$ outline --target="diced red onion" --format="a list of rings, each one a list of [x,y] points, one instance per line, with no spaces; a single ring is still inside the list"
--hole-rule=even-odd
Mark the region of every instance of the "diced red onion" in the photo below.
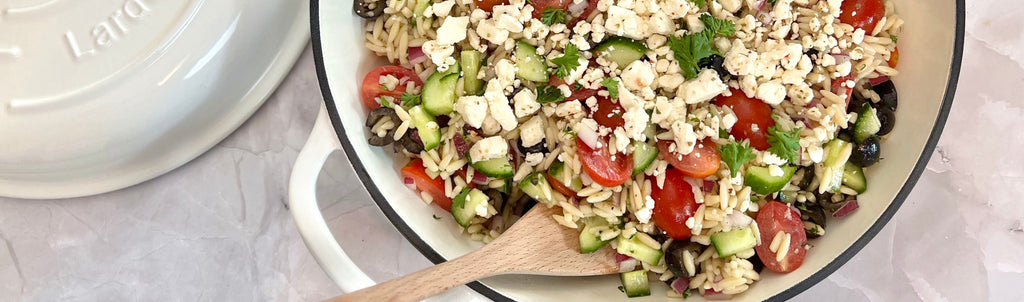
[[[757,9],[760,10],[762,10],[766,4],[767,2],[767,0],[761,0],[757,5]]]
[[[465,154],[469,149],[468,143],[465,140],[462,135],[454,135],[452,141],[458,154],[461,155]]]
[[[771,11],[771,7],[766,5],[767,0],[762,0],[758,5],[758,11],[755,15],[755,18],[759,21],[765,26],[771,26],[773,18]]]
[[[715,182],[710,180],[704,180],[703,183],[703,191],[706,192],[711,192],[714,190]]]
[[[832,216],[837,218],[845,216],[853,212],[859,208],[859,205],[856,199],[850,200],[832,215]]]
[[[579,125],[582,127],[577,127],[577,134],[580,139],[590,147],[593,149],[598,148],[599,140],[599,136],[596,130],[588,126],[584,123],[585,124]]]
[[[615,256],[615,260],[617,265],[618,264],[625,260],[632,259],[631,257],[623,254],[616,253]]]
[[[811,108],[816,107],[819,103],[820,105],[821,100],[820,98],[816,98],[814,99],[806,105],[805,104],[805,108]]]
[[[489,183],[487,176],[482,173],[478,172],[475,172],[473,176],[472,183],[479,185],[485,185]]]
[[[421,47],[409,47],[408,49],[409,55],[409,59],[410,61],[415,60],[425,55]]]
[[[690,279],[688,278],[680,277],[676,279],[670,284],[670,285],[673,290],[678,294],[683,294],[689,287]]]
[[[579,3],[573,2],[571,2],[568,6],[568,12],[569,12],[571,16],[577,16],[577,17],[581,16],[586,9],[589,4],[589,1],[583,0],[585,1],[579,1]]]
[[[833,53],[835,54],[831,54],[831,55],[835,60],[836,65],[838,65],[852,61],[849,55],[844,53]]]
[[[752,218],[744,213],[738,211],[734,211],[733,213],[727,215],[722,221],[723,225],[723,229],[733,229],[746,226],[751,224],[753,220]]]
[[[879,76],[869,79],[869,83],[873,86],[878,85],[885,82],[890,80],[888,76],[883,75],[879,75]]]
[[[410,177],[405,177],[403,181],[406,187],[407,187],[412,190],[416,190],[418,188],[416,188],[414,179]]]
[[[503,227],[503,216],[497,215],[496,214],[493,218],[488,221],[488,229],[491,230],[497,230]]]

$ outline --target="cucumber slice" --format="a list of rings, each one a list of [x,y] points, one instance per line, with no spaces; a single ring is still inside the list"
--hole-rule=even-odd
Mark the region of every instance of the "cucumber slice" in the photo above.
[[[858,113],[857,121],[854,126],[854,139],[858,142],[862,142],[867,138],[878,133],[881,126],[881,123],[878,117],[875,109],[867,104],[866,103]]]
[[[471,166],[478,171],[489,177],[498,178],[507,178],[513,176],[514,173],[513,168],[510,162],[507,158],[496,158],[472,163]]]
[[[461,63],[463,71],[463,89],[465,95],[476,95],[484,88],[483,81],[484,80],[478,79],[478,75],[481,63],[482,54],[480,52],[473,50],[461,51]]]
[[[847,162],[844,167],[844,170],[842,179],[842,183],[847,186],[855,190],[859,194],[864,193],[867,187],[866,178],[863,172],[862,168],[850,162]]]
[[[591,253],[596,251],[603,247],[611,241],[611,239],[602,241],[600,236],[595,234],[592,230],[599,227],[609,226],[609,224],[607,220],[601,217],[587,217],[583,223],[584,227],[581,230],[579,238],[581,253]]]
[[[620,278],[627,297],[635,297],[650,296],[650,289],[648,277],[646,270],[638,270],[630,272],[621,273]]]
[[[830,192],[838,192],[842,183],[844,168],[852,152],[853,144],[840,139],[833,139],[826,144],[827,154],[822,166],[823,170],[818,189],[819,193]]]
[[[521,181],[519,187],[523,192],[535,200],[548,205],[553,205],[554,203],[551,194],[553,194],[551,187],[546,178],[539,172],[534,172]]]
[[[428,113],[420,106],[414,106],[408,110],[411,120],[412,126],[418,130],[418,134],[424,145],[424,150],[428,151],[435,148],[440,144],[441,136],[440,128],[433,115]]]
[[[609,60],[616,63],[619,69],[623,69],[631,63],[643,57],[648,49],[643,43],[625,37],[613,36],[600,44],[594,49]]]
[[[582,190],[582,181],[580,177],[573,175],[565,175],[571,173],[566,169],[564,167],[564,163],[560,161],[555,161],[549,168],[547,172],[550,175],[555,179],[560,181],[564,179],[571,179],[570,183],[564,185],[575,192]]]
[[[422,94],[422,105],[427,112],[433,115],[440,115],[452,113],[456,97],[455,91],[459,77],[458,73],[448,73],[436,72],[429,76],[424,84]]]
[[[621,254],[629,256],[651,265],[659,265],[664,253],[658,249],[654,249],[642,242],[635,235],[630,239],[620,236],[617,242],[617,252]]]
[[[504,179],[504,184],[499,188],[497,190],[502,193],[507,194],[511,194],[513,184],[513,180],[509,178],[505,178],[507,179]]]
[[[750,226],[748,226],[743,228],[729,231],[716,233],[711,235],[711,241],[717,252],[720,257],[727,257],[751,248],[755,247],[757,239]]]
[[[769,167],[751,166],[746,169],[747,174],[745,178],[744,184],[751,187],[752,191],[759,194],[766,195],[773,193],[782,189],[786,185],[796,172],[797,168],[793,166],[782,166],[783,174],[782,176],[772,176],[769,171]]]
[[[481,191],[477,189],[473,189],[465,188],[461,193],[457,195],[453,201],[451,208],[451,213],[458,224],[464,227],[468,227],[471,219],[477,216],[476,209],[481,205],[485,206],[489,199],[489,197]]]
[[[634,150],[632,154],[634,165],[634,169],[631,175],[636,175],[642,173],[657,157],[659,153],[659,149],[656,147],[650,144],[638,141],[634,141],[633,143]]]
[[[535,47],[523,41],[519,41],[516,45],[515,54],[515,64],[517,68],[517,76],[521,79],[536,82],[548,82],[549,78],[545,61],[541,56],[537,54]]]

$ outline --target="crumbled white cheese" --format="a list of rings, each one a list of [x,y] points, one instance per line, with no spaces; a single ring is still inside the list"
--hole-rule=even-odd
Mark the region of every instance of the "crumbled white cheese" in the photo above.
[[[525,161],[528,165],[533,166],[535,166],[539,164],[543,161],[544,157],[545,156],[541,153],[530,153],[525,156]]]
[[[678,92],[683,99],[688,104],[694,104],[708,101],[717,96],[728,89],[728,86],[722,82],[716,71],[712,69],[703,69],[696,79],[689,80],[685,82],[678,88]]]
[[[483,139],[474,144],[469,150],[471,162],[477,162],[491,159],[505,157],[508,153],[508,145],[502,136],[491,136]]]
[[[476,215],[482,217],[488,217],[488,213],[489,203],[487,200],[482,200],[482,202],[478,203],[474,209]]]
[[[563,118],[579,114],[583,112],[582,108],[582,104],[577,100],[573,100],[575,101],[564,102],[558,105],[555,112],[557,116]]]
[[[456,62],[453,56],[454,48],[451,44],[443,44],[433,40],[428,40],[422,44],[422,50],[431,60],[437,67],[437,71],[447,71],[450,66]]]
[[[677,120],[672,125],[671,132],[672,130],[675,142],[675,152],[679,154],[684,155],[691,153],[695,147],[697,138],[692,125],[681,120]]]
[[[785,98],[787,94],[786,88],[781,84],[777,81],[771,81],[764,83],[760,84],[757,89],[756,96],[759,99],[770,105],[777,105],[781,103]]]
[[[640,223],[649,223],[652,216],[652,212],[655,205],[655,201],[653,199],[650,195],[646,195],[644,199],[644,205],[634,213]]]
[[[431,7],[434,15],[441,17],[447,17],[455,3],[455,1],[451,0],[447,0],[442,2],[434,3]]]
[[[522,145],[526,147],[530,147],[542,142],[545,138],[544,129],[544,119],[540,116],[534,116],[522,124],[520,128],[520,140]]]
[[[627,89],[634,90],[638,90],[649,87],[654,82],[656,75],[650,62],[640,60],[636,60],[629,65],[622,71],[621,76],[622,82]]]
[[[454,44],[463,41],[466,37],[466,30],[469,23],[469,17],[448,17],[441,26],[437,29],[437,41],[441,44]],[[449,0],[448,2],[453,2]]]
[[[497,27],[494,20],[488,19],[489,20],[484,20],[479,23],[476,29],[476,31],[480,36],[493,44],[498,45],[502,45],[507,39],[508,41],[509,32],[508,30]]]
[[[640,31],[640,27],[642,19],[633,11],[629,9],[614,5],[613,5],[608,8],[608,16],[604,26],[607,31],[620,36],[624,36],[636,39],[642,38]]]
[[[498,122],[505,131],[510,131],[514,129],[518,126],[518,122],[506,96],[504,94],[504,88],[496,78],[488,81],[484,96],[488,103],[489,114]]]
[[[536,112],[542,107],[536,100],[536,95],[529,89],[522,89],[513,97],[514,109],[516,117],[522,118],[530,115]]]
[[[500,59],[495,65],[494,69],[496,77],[501,87],[511,88],[515,78],[517,67],[510,60],[506,59]]]
[[[475,128],[479,128],[482,126],[483,122],[487,116],[487,104],[486,99],[480,96],[463,96],[458,98],[453,109],[462,116],[467,125],[469,125]]]

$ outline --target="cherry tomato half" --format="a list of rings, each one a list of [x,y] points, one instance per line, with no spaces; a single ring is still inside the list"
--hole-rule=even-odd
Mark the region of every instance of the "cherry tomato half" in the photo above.
[[[840,22],[852,25],[853,27],[862,29],[868,33],[872,33],[878,23],[885,15],[885,6],[882,0],[844,0],[841,5]]]
[[[509,4],[509,0],[474,0],[477,7],[487,12],[492,12],[494,6],[499,5],[504,5]]]
[[[362,83],[361,92],[362,101],[367,108],[374,109],[380,106],[379,96],[390,96],[395,100],[399,100],[406,87],[408,81],[413,81],[418,87],[422,87],[423,82],[413,70],[405,67],[388,65],[390,66],[380,66],[370,71],[364,78]],[[399,83],[394,90],[386,90],[380,83],[380,78],[387,75],[391,75],[399,79]]]
[[[890,58],[887,62],[888,66],[895,68],[897,67],[899,60],[899,49],[897,46],[893,51],[890,56]]]
[[[597,101],[597,106],[596,110],[593,110],[593,114],[592,118],[600,125],[614,129],[615,128],[624,126],[624,121],[623,114],[625,113],[625,109],[618,103],[613,103],[609,97],[597,95],[596,97]]]
[[[605,187],[614,187],[624,183],[630,178],[633,167],[633,161],[630,156],[622,154],[611,155],[607,148],[607,142],[603,142],[603,148],[593,149],[577,137],[577,147],[582,166],[584,170],[591,178],[595,182]]]
[[[807,252],[804,246],[807,240],[805,231],[798,211],[779,201],[770,201],[760,208],[756,220],[762,241],[755,249],[757,255],[768,269],[780,273],[790,272],[800,267],[803,262]],[[783,232],[791,236],[789,250],[781,261],[776,261],[777,253],[770,250],[771,243],[778,232]]]
[[[451,211],[452,199],[445,195],[444,182],[440,177],[431,178],[426,172],[423,163],[421,159],[414,159],[401,169],[401,174],[403,177],[412,178],[417,189],[422,192],[425,192],[433,198],[433,203],[450,212]]]
[[[770,147],[767,138],[769,128],[775,125],[775,121],[771,118],[772,110],[771,106],[758,99],[747,97],[741,90],[735,89],[731,89],[731,96],[719,95],[715,101],[716,106],[729,107],[737,117],[737,121],[730,130],[730,134],[740,141],[747,138],[750,142],[750,146],[762,151],[766,150]]]
[[[690,177],[702,179],[713,174],[718,171],[721,163],[721,158],[715,143],[707,138],[698,142],[691,153],[683,155],[670,151],[670,147],[673,141],[667,140],[658,141],[657,145],[660,151],[659,155],[663,157],[671,165],[685,175]]]
[[[691,185],[685,181],[683,173],[674,167],[665,170],[665,179],[662,187],[653,184],[651,191],[651,196],[655,203],[652,216],[657,226],[669,236],[676,240],[684,240],[689,238],[692,233],[690,228],[686,226],[686,220],[693,216],[699,206],[695,200]],[[654,178],[650,177],[652,183],[656,184]]]
[[[550,175],[545,173],[545,175],[552,188],[556,191],[563,194],[565,196],[569,197],[576,196],[576,192],[570,188],[566,186],[560,181],[556,178]]]
[[[527,2],[534,7],[533,13],[533,17],[537,19],[541,19],[542,17],[543,11],[549,8],[558,9],[565,11],[567,11],[568,6],[574,1],[570,0],[532,0]]]

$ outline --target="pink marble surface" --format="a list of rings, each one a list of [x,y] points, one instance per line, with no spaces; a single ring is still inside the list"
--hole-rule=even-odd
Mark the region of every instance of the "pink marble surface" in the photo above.
[[[225,141],[193,162],[159,178],[121,191],[83,198],[47,201],[0,199],[0,301],[311,301],[341,293],[320,269],[299,238],[286,206],[286,181],[298,151],[307,136],[321,100],[310,52],[306,52],[279,90],[251,120]],[[1019,0],[969,1],[964,62],[957,97],[937,150],[913,192],[895,217],[860,253],[831,276],[793,300],[797,301],[1024,301],[1024,202],[1019,201],[1024,191],[1024,134],[1024,100],[1017,95],[1024,81],[1024,9]],[[320,196],[325,216],[337,235],[344,248],[374,278],[383,281],[430,265],[390,224],[370,200],[340,153],[334,155],[321,175]]]

